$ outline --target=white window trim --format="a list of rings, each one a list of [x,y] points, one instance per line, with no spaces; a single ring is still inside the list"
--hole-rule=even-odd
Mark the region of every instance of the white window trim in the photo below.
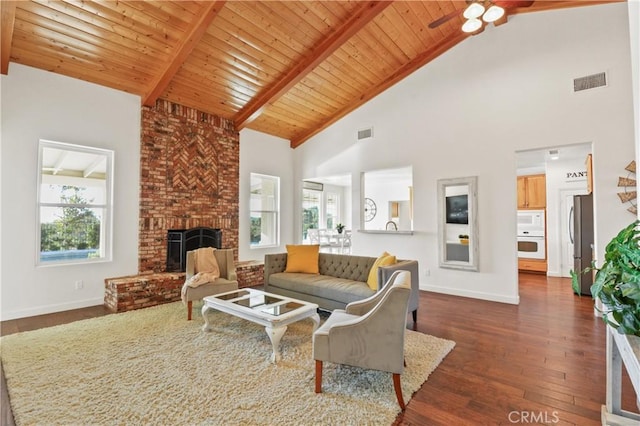
[[[331,196],[335,196],[336,200],[336,211],[335,222],[334,226],[342,222],[342,211],[341,206],[342,198],[341,194],[337,191],[329,190],[323,191],[322,208],[324,215],[323,222],[327,228],[327,223],[329,214],[328,213],[328,201]]]
[[[280,181],[280,177],[271,175],[251,172],[249,181],[251,186],[251,182],[254,177],[272,179],[276,181],[276,191],[275,210],[251,210],[251,188],[249,192],[249,246],[250,250],[262,249],[275,247],[279,247],[280,243]],[[251,227],[251,214],[255,212],[264,213],[275,213],[275,243],[271,244],[251,244],[251,235],[250,231]]]
[[[35,263],[37,267],[51,267],[95,263],[102,263],[112,261],[113,255],[112,251],[113,229],[113,184],[114,162],[114,152],[110,150],[55,141],[40,139],[39,142],[38,154],[36,202],[36,225]],[[105,191],[106,189],[105,200],[106,204],[91,204],[90,207],[104,208],[104,217],[101,223],[101,242],[100,246],[101,256],[98,258],[93,258],[59,261],[50,261],[44,262],[40,260],[41,236],[41,207],[52,206],[56,206],[56,203],[41,203],[41,196],[42,169],[43,157],[43,152],[45,148],[63,149],[72,151],[103,155],[105,156],[107,161],[106,168]]]

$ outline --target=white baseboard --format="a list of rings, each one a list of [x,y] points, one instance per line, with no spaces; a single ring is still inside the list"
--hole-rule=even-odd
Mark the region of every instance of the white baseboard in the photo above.
[[[421,285],[419,289],[439,293],[485,300],[518,305],[519,303],[519,295],[515,297],[506,297],[506,296],[489,293],[470,291],[430,285]]]
[[[70,310],[100,305],[104,304],[104,298],[97,298],[93,299],[87,299],[66,303],[51,305],[39,306],[31,308],[13,311],[3,311],[0,316],[0,320],[4,321],[9,320],[34,316],[65,311]]]

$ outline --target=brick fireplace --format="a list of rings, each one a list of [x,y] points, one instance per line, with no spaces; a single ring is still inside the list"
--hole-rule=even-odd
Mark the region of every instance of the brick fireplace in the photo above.
[[[234,248],[237,261],[239,215],[239,135],[232,121],[164,100],[158,100],[154,107],[142,107],[139,245],[138,276],[105,278],[105,306],[114,311],[123,311],[180,300],[180,292],[184,279],[184,272],[172,272],[166,270],[168,231],[203,227],[221,230],[223,248]],[[263,267],[261,262],[237,262],[236,266],[240,287],[262,284]]]
[[[171,229],[189,229],[199,227],[218,228],[224,236],[223,247],[238,249],[239,177],[239,135],[232,121],[163,100],[158,100],[153,108],[143,107],[142,114],[140,214],[139,237],[139,273],[162,272],[166,271],[167,247],[167,232]]]

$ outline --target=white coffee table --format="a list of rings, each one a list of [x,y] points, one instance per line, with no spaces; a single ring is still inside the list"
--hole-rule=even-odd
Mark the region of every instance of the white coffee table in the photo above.
[[[208,332],[212,330],[207,314],[208,310],[213,309],[233,315],[264,326],[273,348],[271,359],[274,363],[281,359],[279,347],[280,341],[286,330],[288,325],[297,321],[310,317],[314,323],[313,332],[319,325],[318,305],[299,300],[265,292],[257,289],[246,288],[223,293],[212,296],[204,297],[203,302],[202,314],[205,323],[201,330]]]

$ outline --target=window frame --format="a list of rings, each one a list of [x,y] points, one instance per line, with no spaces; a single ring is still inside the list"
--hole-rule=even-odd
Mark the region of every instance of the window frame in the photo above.
[[[114,151],[101,148],[55,141],[39,139],[38,150],[36,205],[36,232],[35,259],[36,267],[52,267],[59,266],[111,262],[113,258],[112,248],[113,244],[113,213]],[[43,168],[44,152],[46,148],[104,156],[106,160],[105,171],[105,184],[104,203],[84,203],[77,204],[57,202],[42,202]],[[94,257],[43,261],[41,255],[42,233],[42,208],[74,207],[94,209],[100,209],[104,212],[100,224],[100,232],[99,257]],[[69,177],[71,181],[79,178]],[[78,186],[72,184],[68,186]]]
[[[323,221],[325,228],[330,229],[335,229],[335,226],[342,221],[341,216],[341,195],[339,192],[330,190],[323,191],[322,209],[324,213]],[[330,217],[329,208],[330,198],[335,198],[335,216],[333,216],[334,223],[330,227],[329,221]]]
[[[280,223],[280,186],[281,180],[279,176],[276,176],[251,172],[249,182],[249,249],[261,249],[274,247],[278,247],[280,243],[280,234],[281,230]],[[264,243],[253,244],[251,241],[251,230],[253,213],[261,213],[274,214],[274,218],[275,234],[273,243]],[[258,178],[262,181],[267,180],[272,180],[274,183],[275,192],[274,197],[274,210],[265,209],[261,203],[260,210],[253,209],[252,200],[252,184],[254,178]]]
[[[312,226],[306,229],[319,229],[322,222],[323,198],[323,190],[319,189],[302,188],[302,197],[301,210],[302,216],[301,220],[302,226],[302,239],[303,243],[307,242],[309,241],[308,234],[309,233],[305,234],[305,220],[304,216],[305,212],[305,202],[307,193],[317,195],[318,200],[317,204],[318,212],[318,223],[313,225],[317,225],[317,228],[313,228]]]

